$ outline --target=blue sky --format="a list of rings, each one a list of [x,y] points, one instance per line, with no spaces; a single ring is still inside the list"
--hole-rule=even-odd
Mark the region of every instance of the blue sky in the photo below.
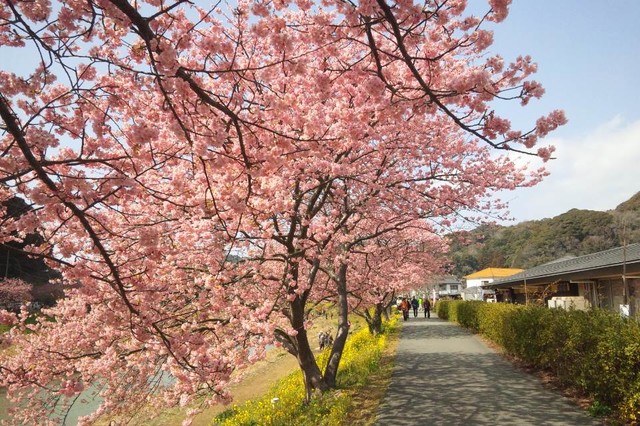
[[[546,140],[556,146],[556,159],[547,164],[551,175],[538,186],[503,194],[502,199],[510,201],[512,215],[517,222],[556,216],[572,208],[599,210],[611,210],[640,190],[640,53],[640,0],[595,1],[591,0],[514,0],[507,20],[494,27],[494,44],[491,50],[513,60],[518,54],[530,54],[540,67],[534,78],[542,83],[547,91],[544,98],[523,109],[514,104],[502,113],[512,118],[514,123],[522,127],[529,127],[538,116],[557,108],[565,110],[569,123],[550,135]],[[479,0],[469,0],[474,8]]]

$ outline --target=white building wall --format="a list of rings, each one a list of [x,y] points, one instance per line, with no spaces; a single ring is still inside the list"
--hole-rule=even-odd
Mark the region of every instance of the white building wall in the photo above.
[[[477,279],[468,279],[466,280],[466,284],[467,288],[473,287],[477,287],[483,285],[493,282],[495,280],[492,278],[479,278]]]

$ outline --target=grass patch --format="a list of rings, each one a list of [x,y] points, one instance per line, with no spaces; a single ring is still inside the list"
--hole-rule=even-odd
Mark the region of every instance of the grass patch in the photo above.
[[[235,406],[216,417],[211,424],[216,426],[283,425],[315,426],[320,425],[337,425],[349,423],[346,419],[358,421],[360,425],[371,424],[375,415],[375,410],[386,389],[385,381],[391,370],[389,353],[385,351],[390,336],[397,338],[398,321],[395,317],[385,324],[384,333],[373,337],[365,327],[350,336],[345,347],[338,376],[338,389],[319,395],[308,405],[303,405],[304,389],[301,372],[296,371],[279,382],[261,398]],[[319,356],[319,364],[324,365],[329,354],[328,349]],[[367,393],[366,389],[377,389],[378,399]],[[278,399],[276,403],[271,403],[274,398]]]

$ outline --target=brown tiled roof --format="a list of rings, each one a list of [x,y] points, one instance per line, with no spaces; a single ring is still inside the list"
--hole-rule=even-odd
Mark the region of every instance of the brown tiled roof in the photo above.
[[[555,277],[579,272],[594,271],[600,269],[621,266],[625,263],[628,265],[640,263],[640,243],[632,244],[582,256],[554,261],[531,268],[517,274],[501,279],[494,281],[490,286],[508,285],[525,280],[530,280]]]

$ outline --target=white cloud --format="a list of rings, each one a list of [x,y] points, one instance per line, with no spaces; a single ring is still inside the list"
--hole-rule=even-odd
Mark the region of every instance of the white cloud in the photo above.
[[[551,174],[541,183],[535,187],[522,189],[501,195],[503,199],[510,200],[510,209],[513,217],[518,221],[547,218],[555,216],[574,208],[605,211],[614,208],[640,190],[640,120],[627,123],[619,116],[578,137],[549,140],[556,148],[555,159],[547,164]]]

